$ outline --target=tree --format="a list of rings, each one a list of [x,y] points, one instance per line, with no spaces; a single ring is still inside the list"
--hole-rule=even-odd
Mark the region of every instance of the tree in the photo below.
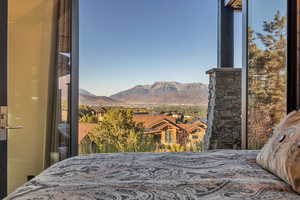
[[[90,140],[98,146],[100,152],[106,153],[119,152],[142,152],[153,151],[155,147],[154,141],[152,136],[145,134],[141,125],[133,121],[133,112],[129,110],[123,109],[111,109],[104,115],[103,119],[95,129],[95,130],[88,134]]]
[[[96,113],[90,106],[86,105],[80,105],[79,108],[79,120],[80,122],[93,123],[97,123],[98,121],[98,117],[97,119]]]
[[[248,63],[249,67],[249,83],[249,103],[248,101],[249,109],[248,113],[249,115],[249,142],[250,148],[259,148],[264,145],[272,131],[274,126],[278,124],[286,112],[286,97],[285,93],[286,81],[286,17],[281,15],[279,11],[277,11],[272,21],[264,21],[263,26],[263,32],[261,33],[254,32],[250,27],[248,31],[249,59]]]

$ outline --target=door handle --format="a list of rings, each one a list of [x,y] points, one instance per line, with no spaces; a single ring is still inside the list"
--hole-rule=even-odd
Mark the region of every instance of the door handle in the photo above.
[[[23,126],[8,126],[6,127],[5,128],[5,129],[12,130],[22,129],[25,127]]]
[[[7,141],[7,138],[8,130],[15,130],[22,129],[25,127],[23,126],[12,126],[14,127],[10,126],[5,126],[7,127],[0,127],[0,141]]]

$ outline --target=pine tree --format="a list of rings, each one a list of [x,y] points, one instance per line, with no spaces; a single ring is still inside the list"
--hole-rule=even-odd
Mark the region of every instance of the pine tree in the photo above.
[[[248,31],[249,39],[248,38],[249,52],[248,74],[249,82],[249,100],[248,104],[249,109],[248,113],[249,117],[249,143],[251,148],[260,148],[266,141],[269,135],[271,135],[273,127],[278,124],[285,114],[286,112],[286,42],[287,44],[286,35],[286,17],[281,15],[278,10],[272,21],[264,21],[263,26],[263,33],[255,33],[250,27]]]

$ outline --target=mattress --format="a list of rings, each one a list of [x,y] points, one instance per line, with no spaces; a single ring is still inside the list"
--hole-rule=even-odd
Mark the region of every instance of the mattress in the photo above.
[[[62,199],[83,200],[83,199],[114,200],[165,200],[169,199],[180,200],[235,200],[239,199],[248,200],[300,200],[300,195],[292,191],[290,187],[277,177],[259,167],[255,161],[258,151],[245,151],[222,150],[199,153],[126,153],[104,154],[95,154],[75,157],[65,160],[54,165],[43,172],[38,176],[9,195],[6,199],[51,199],[55,200]]]

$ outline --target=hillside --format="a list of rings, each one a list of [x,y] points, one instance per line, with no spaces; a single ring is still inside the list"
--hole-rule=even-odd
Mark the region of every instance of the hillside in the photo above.
[[[79,104],[96,105],[114,106],[117,105],[121,104],[122,102],[119,101],[105,96],[97,96],[83,89],[80,89],[79,92]]]
[[[167,82],[157,82],[151,85],[139,85],[125,91],[120,92],[109,97],[115,100],[125,102],[128,104],[146,104],[169,105],[206,105],[208,100],[208,89],[207,85],[200,83],[189,83]]]

